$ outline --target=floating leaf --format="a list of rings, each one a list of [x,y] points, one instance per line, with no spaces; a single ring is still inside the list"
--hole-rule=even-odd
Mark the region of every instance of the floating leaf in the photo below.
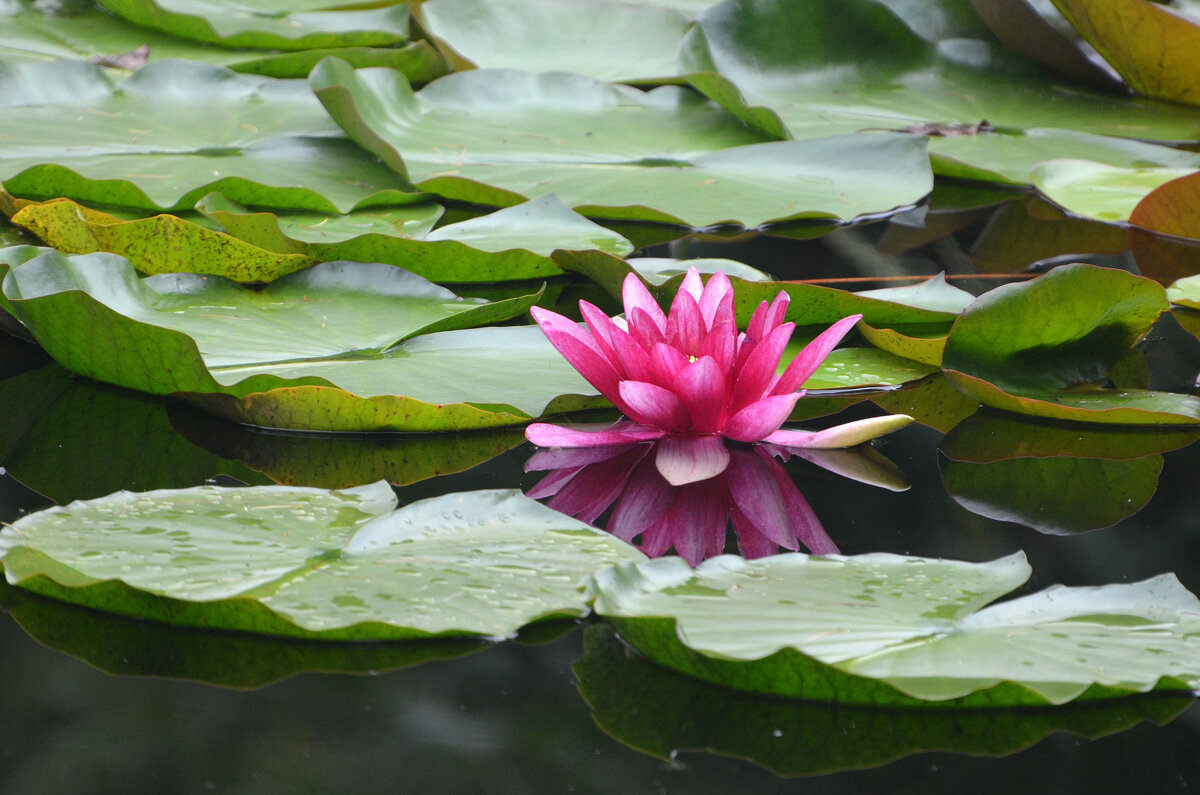
[[[1032,196],[996,209],[969,249],[970,262],[977,270],[987,273],[1019,273],[1032,265],[1072,255],[1103,254],[1119,254],[1129,250],[1130,244],[1126,231],[1108,224],[1066,216],[1038,197]]]
[[[27,515],[0,533],[3,568],[9,582],[75,604],[176,625],[335,640],[375,640],[447,635],[509,636],[531,621],[588,613],[577,583],[587,574],[609,563],[645,559],[633,547],[511,491],[466,492],[414,503],[396,511],[393,491],[384,483],[340,491],[271,486],[232,489],[208,487],[134,494],[125,492]]]
[[[871,129],[923,132],[927,125],[977,125],[984,119],[999,132],[956,138],[937,138],[930,150],[954,152],[950,173],[961,175],[965,165],[979,178],[988,173],[1024,178],[1011,172],[1014,162],[1036,163],[1037,159],[1009,150],[1008,134],[1039,127],[1162,141],[1197,139],[1195,115],[1188,109],[1147,100],[1118,97],[1059,82],[1042,70],[984,39],[953,36],[931,43],[914,34],[902,19],[869,0],[822,0],[805,4],[804,24],[795,24],[795,6],[786,0],[730,0],[704,12],[680,52],[688,82],[754,127],[776,137],[806,138]],[[935,157],[934,166],[940,172],[947,162]]]
[[[874,348],[840,348],[830,353],[809,379],[802,385],[806,389],[837,389],[876,386],[894,386],[915,381],[937,371],[936,365],[929,365]],[[803,339],[790,342],[781,363],[781,369],[794,358],[804,343]]]
[[[1080,588],[1056,587],[984,608],[990,602],[1022,584],[1031,572],[1022,553],[984,564],[878,554],[848,557],[789,554],[749,561],[729,556],[713,558],[692,570],[679,558],[662,558],[639,564],[621,564],[594,575],[595,610],[612,621],[623,638],[644,654],[666,666],[734,689],[811,700],[901,706],[1019,706],[1107,698],[1159,689],[1189,690],[1200,681],[1200,601],[1169,574],[1135,584]]]
[[[673,8],[594,0],[510,0],[501,5],[481,0],[436,0],[419,4],[417,19],[456,70],[476,68],[509,68],[533,71],[571,71],[603,80],[625,82],[661,82],[677,77],[676,52],[689,24],[686,16]]]
[[[978,402],[959,391],[940,372],[920,380],[906,384],[899,389],[869,396],[871,401],[889,413],[910,415],[918,422],[945,433],[978,410]]]
[[[222,46],[290,50],[350,46],[388,46],[404,42],[408,37],[409,16],[407,3],[383,2],[380,7],[366,8],[337,0],[255,0],[240,7],[216,0],[100,0],[100,5],[136,25],[164,31],[174,36]]]
[[[450,638],[402,643],[337,644],[183,628],[103,613],[31,594],[0,581],[0,603],[11,617],[39,643],[79,659],[107,673],[120,676],[151,676],[198,681],[206,684],[239,689],[257,688],[304,672],[374,675],[435,660],[451,659],[487,649],[491,645],[472,638]]]
[[[957,320],[947,340],[942,365],[947,378],[960,390],[986,405],[1019,413],[1074,421],[1133,424],[1175,424],[1200,422],[1200,398],[1147,390],[1102,388],[1112,367],[1147,331],[1168,305],[1162,288],[1153,282],[1118,270],[1082,265],[1069,265],[1054,269],[1036,280],[999,287],[980,297]]]
[[[640,751],[679,763],[679,751],[705,751],[749,760],[784,776],[826,774],[877,766],[914,754],[940,751],[1002,757],[1028,747],[1056,731],[1095,738],[1130,729],[1144,721],[1166,723],[1193,703],[1190,697],[1165,698],[1160,695],[1061,706],[1052,710],[909,710],[788,701],[735,692],[678,674],[629,651],[609,626],[599,625],[585,629],[584,654],[573,666],[581,693],[592,709],[596,722],[614,738]]]
[[[1055,204],[1075,215],[1112,223],[1128,222],[1137,205],[1152,191],[1173,180],[1197,173],[1196,167],[1170,168],[1122,168],[1084,160],[1062,159],[1042,163],[1033,170],[1032,182],[1042,194]]]
[[[284,81],[238,74],[217,66],[179,61],[162,61],[149,64],[114,88],[99,69],[79,62],[63,61],[0,69],[0,103],[7,107],[0,119],[0,136],[25,143],[0,151],[0,177],[9,193],[26,198],[66,198],[152,211],[189,208],[204,194],[217,190],[243,204],[342,213],[360,206],[403,203],[418,199],[404,181],[340,136],[303,81]]]
[[[327,59],[309,77],[319,99],[348,134],[423,191],[461,201],[504,206],[553,192],[567,205],[586,215],[664,222],[699,227],[731,223],[749,227],[796,218],[848,219],[913,203],[930,191],[932,182],[922,140],[901,136],[843,136],[805,142],[768,141],[723,111],[681,89],[667,86],[648,93],[563,72],[535,74],[503,70],[468,71],[446,76],[415,94],[401,74],[386,70],[356,70],[336,59]]]
[[[1200,241],[1200,171],[1167,181],[1154,189],[1137,203],[1130,215],[1129,220],[1132,225],[1158,233]]]
[[[1193,309],[1200,309],[1200,276],[1194,276],[1178,280],[1167,289],[1167,296],[1173,304]]]
[[[1200,71],[1200,24],[1144,0],[1052,0],[1059,10],[1091,45],[1108,61],[1134,89],[1146,95],[1172,101],[1200,104],[1200,87],[1196,84]]]
[[[521,423],[546,411],[572,410],[598,405],[591,389],[533,326],[456,330],[475,323],[498,322],[527,310],[537,294],[488,304],[465,300],[392,266],[329,262],[275,281],[259,293],[215,277],[175,274],[138,281],[127,260],[104,253],[68,258],[54,251],[9,273],[4,285],[15,311],[48,351],[66,368],[93,378],[157,394],[186,393],[190,399],[224,416],[257,425],[308,430],[459,430]]]

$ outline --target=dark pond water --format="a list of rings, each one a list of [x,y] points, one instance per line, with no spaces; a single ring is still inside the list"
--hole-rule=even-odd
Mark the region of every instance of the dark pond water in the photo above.
[[[926,713],[848,708],[739,696],[666,672],[629,653],[601,621],[540,626],[514,642],[328,646],[171,629],[71,608],[5,587],[0,622],[0,791],[9,792],[173,791],[484,791],[489,792],[950,791],[1160,792],[1200,785],[1200,707],[1185,699],[1145,698],[1092,707],[1018,712]],[[1196,520],[1200,444],[1154,432],[1124,443],[1141,452],[1119,462],[1083,457],[1062,441],[1051,458],[971,462],[981,438],[1012,434],[1045,440],[1061,429],[979,414],[950,434],[916,424],[875,444],[913,486],[903,493],[874,488],[794,458],[785,467],[844,554],[880,551],[984,561],[1023,549],[1035,572],[1026,589],[1134,581],[1172,570],[1191,591],[1200,591],[1200,534]],[[532,486],[540,476],[522,469],[532,449],[507,434],[455,437],[446,444],[466,471],[404,484],[444,452],[417,438],[321,438],[257,432],[210,419],[187,407],[68,377],[26,343],[0,335],[0,521],[47,506],[118,490],[280,481],[339,487],[388,477],[403,502],[464,489]],[[1015,194],[987,196],[951,189],[935,199],[935,210],[810,239],[764,236],[683,240],[649,247],[654,256],[731,256],[784,278],[902,277],[947,271],[962,288],[979,293],[1024,270],[1075,259],[1137,269],[1121,247],[1124,231],[1060,218]],[[1144,345],[1154,388],[1187,391],[1200,367],[1200,343],[1165,317]],[[588,289],[568,283],[564,297]]]

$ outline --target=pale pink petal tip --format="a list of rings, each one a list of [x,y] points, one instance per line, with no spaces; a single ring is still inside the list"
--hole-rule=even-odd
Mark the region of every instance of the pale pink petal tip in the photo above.
[[[791,430],[779,430],[765,437],[764,442],[790,448],[829,449],[852,447],[892,432],[908,425],[914,421],[912,416],[897,414],[859,420],[832,427],[828,429],[814,432]]]
[[[655,461],[656,467],[665,480],[673,486],[680,486],[714,478],[726,470],[730,461],[730,453],[723,440],[716,436],[678,437],[664,437],[658,444]]]

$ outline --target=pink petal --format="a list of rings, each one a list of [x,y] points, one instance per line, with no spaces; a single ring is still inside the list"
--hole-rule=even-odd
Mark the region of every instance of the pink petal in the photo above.
[[[664,343],[659,343],[654,346],[651,355],[651,360],[654,371],[654,382],[667,389],[674,384],[678,373],[689,364],[689,358],[678,350]]]
[[[642,539],[639,549],[650,558],[661,556],[669,550],[674,540],[673,534],[674,526],[669,520],[669,513],[642,533]]]
[[[554,496],[572,478],[583,469],[582,465],[577,467],[556,469],[548,474],[526,492],[526,496],[535,499],[540,499]]]
[[[670,529],[676,551],[693,567],[705,559],[723,551],[728,520],[728,513],[722,489],[713,488],[707,484],[697,483],[684,487],[672,508],[664,520]]]
[[[747,339],[754,341],[761,339],[764,334],[764,330],[768,313],[768,305],[766,301],[761,301],[754,311],[747,327],[745,334]]]
[[[738,542],[739,552],[743,558],[752,559],[770,556],[777,553],[780,545],[760,533],[734,505],[731,509],[731,517]],[[788,548],[797,549],[798,542]]]
[[[794,430],[779,430],[766,437],[763,441],[789,448],[832,449],[852,447],[902,428],[913,422],[913,418],[907,415],[898,414],[868,418],[838,425],[825,430],[813,432]]]
[[[625,278],[622,289],[622,297],[626,316],[632,323],[634,311],[638,309],[646,313],[646,319],[654,324],[660,333],[665,333],[666,325],[666,317],[657,302],[649,292],[639,277],[633,273],[629,273]]]
[[[642,381],[653,380],[655,375],[655,370],[651,359],[646,350],[629,333],[617,328],[612,338],[619,368],[625,379]]]
[[[580,299],[579,305],[582,316],[587,326],[592,333],[592,337],[599,352],[603,354],[611,362],[617,361],[612,340],[613,334],[620,331],[604,312],[589,302]]]
[[[726,381],[719,365],[711,357],[705,356],[686,365],[677,372],[673,387],[676,394],[681,398],[691,417],[691,427],[694,432],[700,434],[711,434],[719,432],[726,399]]]
[[[687,355],[696,355],[707,333],[699,308],[694,298],[688,293],[681,290],[676,294],[668,316],[666,342]]]
[[[628,408],[627,415],[640,423],[671,432],[683,432],[689,429],[691,420],[684,403],[676,394],[655,384],[638,381],[622,381],[619,386],[620,396]]]
[[[778,394],[796,391],[814,372],[841,340],[863,316],[859,314],[850,316],[838,321],[807,345],[788,366],[773,391]]]
[[[700,275],[698,271],[695,267],[689,267],[677,293],[687,293],[698,302],[702,296],[703,290],[703,283]]]
[[[737,349],[737,334],[736,327],[732,319],[719,319],[713,325],[698,352],[698,357],[709,356],[715,360],[728,381],[732,377]]]
[[[618,498],[625,487],[633,468],[646,451],[635,448],[615,458],[585,467],[566,483],[547,504],[551,508],[576,517],[582,521],[592,523]]]
[[[790,303],[790,295],[785,291],[780,291],[771,304],[766,319],[766,330],[768,331],[781,325],[783,322]]]
[[[539,447],[598,447],[636,443],[661,438],[665,433],[661,428],[631,423],[619,429],[589,430],[555,425],[547,423],[533,423],[526,428],[526,439]]]
[[[562,316],[534,306],[531,313],[548,340],[585,379],[620,410],[624,411],[618,391],[619,374],[612,363],[605,357],[590,334],[573,322]]]
[[[718,271],[709,278],[698,301],[699,308],[706,328],[711,329],[715,322],[727,316],[732,318],[733,310],[733,288],[731,282],[724,272]]]
[[[673,486],[679,486],[711,479],[721,474],[730,463],[730,453],[723,439],[716,436],[668,436],[659,441],[656,447],[655,466],[666,482]]]
[[[626,452],[629,446],[621,445],[586,447],[561,447],[539,450],[527,459],[524,466],[524,472],[542,471],[580,467],[606,460]],[[633,426],[633,423],[617,423],[620,425]]]
[[[775,329],[756,345],[742,367],[736,371],[734,389],[730,406],[730,411],[735,413],[747,405],[764,397],[771,383],[775,378],[780,360],[794,329],[794,324],[787,323]]]
[[[815,513],[794,483],[780,465],[773,470],[786,506],[787,513],[791,524],[791,532],[815,555],[838,554],[838,549],[819,521]]]
[[[777,395],[765,398],[750,404],[733,415],[726,423],[722,433],[726,437],[739,441],[748,442],[760,441],[778,429],[787,419],[800,396],[797,392],[785,395]]]
[[[633,472],[622,494],[618,499],[606,528],[609,532],[625,541],[630,542],[664,517],[675,501],[678,491],[662,478],[655,467],[653,460],[648,459],[638,464]]]
[[[786,506],[778,483],[770,466],[779,466],[774,460],[746,450],[735,450],[725,477],[733,503],[752,528],[775,544],[793,549],[796,547]]]
[[[664,329],[660,329],[655,320],[645,311],[639,307],[626,312],[626,316],[631,336],[644,350],[650,351],[656,343],[666,341],[664,320]]]

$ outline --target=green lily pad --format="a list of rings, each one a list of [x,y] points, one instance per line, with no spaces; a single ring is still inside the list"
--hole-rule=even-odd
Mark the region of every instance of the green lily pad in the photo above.
[[[1145,721],[1161,724],[1171,720],[1193,703],[1191,697],[1166,698],[1160,695],[1061,706],[1052,710],[904,710],[780,700],[731,691],[669,670],[630,652],[609,626],[599,625],[585,629],[584,654],[573,666],[580,690],[600,727],[620,742],[679,765],[679,751],[705,751],[749,760],[784,776],[827,774],[878,766],[913,754],[941,751],[973,755],[1004,756],[1030,746],[1054,732],[1067,732],[1092,739],[1129,729]]]
[[[1200,88],[1195,80],[1200,71],[1200,24],[1175,11],[1170,11],[1140,0],[1053,0],[1055,6],[1079,32],[1121,75],[1134,89],[1145,95],[1172,101],[1200,104]]]
[[[1200,276],[1192,276],[1174,282],[1167,290],[1167,296],[1172,303],[1183,307],[1194,309],[1200,309]]]
[[[0,177],[9,193],[26,198],[66,198],[152,211],[190,208],[201,196],[216,190],[243,204],[342,213],[361,206],[404,203],[418,199],[404,181],[340,136],[303,81],[284,81],[238,74],[217,66],[181,61],[162,61],[149,64],[114,88],[97,67],[70,61],[10,66],[0,70],[0,100],[7,108],[0,120],[0,137],[26,142],[0,151]]]
[[[975,301],[954,324],[946,344],[941,365],[948,379],[966,394],[989,406],[1019,413],[1073,421],[1134,424],[1188,424],[1200,422],[1200,397],[1135,389],[1104,389],[1110,370],[1146,332],[1168,306],[1163,288],[1151,281],[1122,271],[1085,265],[1069,265],[1054,269],[1038,279],[996,288]]]
[[[502,70],[479,70],[448,75],[415,94],[401,74],[387,70],[353,70],[347,63],[329,58],[315,69],[309,80],[327,110],[351,137],[423,191],[459,201],[504,206],[553,192],[567,205],[586,215],[706,227],[721,224],[759,225],[797,218],[849,219],[914,203],[932,189],[924,141],[904,136],[843,136],[805,142],[777,142],[747,129],[732,116],[684,90],[668,86],[648,93],[561,72],[536,74]]]
[[[902,18],[867,0],[823,0],[806,4],[803,24],[795,24],[795,7],[786,0],[743,0],[723,3],[702,14],[680,52],[688,82],[757,129],[780,138],[808,138],[877,128],[937,135],[965,132],[946,125],[977,125],[984,119],[999,132],[964,137],[984,139],[1037,128],[1056,128],[1103,135],[1164,141],[1195,140],[1200,134],[1193,111],[1168,104],[1111,95],[1067,84],[988,40],[952,36],[932,43],[915,34]],[[935,169],[960,175],[968,168],[978,179],[989,173],[1024,179],[1013,171],[1014,163],[1036,163],[1034,156],[1011,151],[1010,141],[949,143],[947,138],[930,145],[933,151],[953,151],[952,160],[934,159]]]
[[[1180,167],[1166,168],[1148,167],[1126,168],[1082,160],[1065,159],[1046,162],[1034,168],[1032,182],[1042,194],[1056,205],[1075,215],[1111,223],[1127,223],[1138,204],[1153,191],[1171,181],[1197,173],[1197,167]]]
[[[667,667],[739,690],[812,700],[899,706],[1007,706],[1056,704],[1152,691],[1194,689],[1200,678],[1200,601],[1169,574],[1136,584],[1081,588],[1057,587],[988,607],[983,606],[1022,584],[1031,572],[1022,553],[983,564],[879,554],[818,558],[793,553],[750,561],[728,556],[709,559],[693,571],[679,558],[662,558],[641,564],[621,564],[593,576],[594,610],[613,622],[623,638],[641,652]]]
[[[235,4],[213,0],[100,0],[100,6],[139,26],[163,31],[179,37],[222,46],[290,50],[346,46],[387,46],[405,42],[408,37],[409,12],[407,3],[384,2],[373,8],[335,0],[240,0]]]
[[[280,78],[304,78],[322,58],[332,55],[345,59],[357,67],[388,67],[398,69],[414,82],[425,83],[446,73],[445,62],[428,43],[423,41],[388,47],[344,46],[287,51],[214,47],[207,44],[132,25],[89,4],[80,7],[78,3],[51,4],[24,0],[9,0],[0,11],[0,57],[10,61],[42,61],[62,59],[98,60],[135,52],[144,46],[149,48],[145,55],[146,60],[181,59],[223,65],[235,71]]]
[[[176,273],[138,281],[127,260],[106,253],[67,257],[53,251],[8,273],[4,291],[17,314],[51,355],[71,371],[152,394],[182,394],[209,409],[235,420],[271,427],[339,431],[402,430],[459,430],[521,423],[546,411],[574,410],[598,405],[593,391],[533,326],[457,330],[469,325],[502,321],[525,311],[539,296],[535,294],[488,304],[464,299],[392,266],[329,262],[278,280],[259,293],[219,278]]]
[[[165,400],[73,377],[59,365],[49,365],[0,382],[0,402],[9,408],[8,420],[0,440],[0,457],[8,474],[31,489],[59,503],[102,496],[123,489],[138,491],[194,486],[221,474],[251,485],[265,485],[272,481],[233,458],[209,451],[182,438],[171,425]]]
[[[941,372],[905,385],[901,388],[870,396],[871,401],[889,413],[910,415],[917,422],[945,433],[976,412],[979,407],[977,400],[968,397],[951,385]]]
[[[373,675],[437,660],[453,659],[487,649],[491,644],[468,638],[452,638],[402,643],[339,644],[181,628],[99,612],[39,596],[0,581],[0,603],[21,628],[41,644],[77,658],[98,669],[117,676],[151,676],[195,681],[229,688],[252,689],[308,672]]]
[[[661,82],[677,77],[676,52],[688,27],[688,16],[668,7],[596,0],[512,0],[500,5],[482,0],[435,0],[422,3],[416,11],[417,19],[455,69],[486,68],[508,68],[535,71],[570,71],[613,82]]]
[[[836,389],[881,386],[895,386],[916,381],[938,371],[936,365],[929,365],[875,348],[839,348],[831,353],[802,386],[806,389]],[[781,372],[803,346],[804,341],[792,341],[787,347],[780,368]]]
[[[1130,214],[1130,224],[1163,235],[1200,241],[1200,171],[1168,181],[1155,188],[1138,203]]]
[[[395,497],[387,483],[339,491],[277,486],[238,488],[205,487],[140,494],[121,492],[101,499],[52,508],[22,518],[0,533],[3,567],[9,583],[68,602],[175,625],[334,640],[377,640],[449,635],[510,636],[527,623],[554,617],[581,616],[588,612],[578,585],[583,576],[608,563],[645,559],[635,548],[511,491],[465,492],[417,502],[395,511]]]
[[[25,204],[12,219],[59,250],[75,254],[108,251],[130,259],[139,272],[150,274],[188,272],[223,276],[241,282],[267,282],[319,262],[343,260],[392,264],[442,283],[530,279],[562,273],[548,256],[557,248],[591,246],[620,255],[633,251],[629,241],[567,209],[552,194],[488,215],[431,230],[443,208],[433,203],[370,208],[339,216],[308,213],[251,212],[218,194],[209,194],[198,203],[205,225],[169,215],[127,221],[62,199]]]
[[[972,266],[983,273],[1021,273],[1031,265],[1072,255],[1097,254],[1114,255],[1130,250],[1130,240],[1126,230],[1101,222],[1067,216],[1039,197],[1029,196],[996,209],[970,247],[969,256]]]

